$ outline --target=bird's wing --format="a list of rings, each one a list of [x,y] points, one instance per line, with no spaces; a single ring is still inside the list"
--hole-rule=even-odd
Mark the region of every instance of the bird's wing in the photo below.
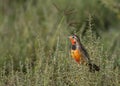
[[[85,59],[89,64],[90,60],[89,55],[87,51],[81,43],[80,45],[80,51],[82,52]]]

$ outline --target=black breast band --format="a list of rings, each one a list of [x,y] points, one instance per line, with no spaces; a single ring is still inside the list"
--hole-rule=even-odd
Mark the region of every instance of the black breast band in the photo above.
[[[72,50],[76,50],[76,45],[72,45]]]

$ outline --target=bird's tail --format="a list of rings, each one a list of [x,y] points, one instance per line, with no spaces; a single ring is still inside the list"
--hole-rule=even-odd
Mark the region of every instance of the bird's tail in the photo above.
[[[95,64],[91,63],[88,64],[89,68],[89,71],[92,72],[99,71],[100,69],[100,67]]]

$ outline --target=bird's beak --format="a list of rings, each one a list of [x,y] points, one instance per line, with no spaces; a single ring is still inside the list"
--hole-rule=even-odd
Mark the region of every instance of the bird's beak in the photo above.
[[[71,39],[71,36],[67,37],[70,39]]]

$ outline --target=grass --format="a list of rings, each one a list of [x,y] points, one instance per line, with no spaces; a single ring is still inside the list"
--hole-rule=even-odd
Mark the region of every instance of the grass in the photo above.
[[[119,18],[117,18],[119,12],[116,13],[117,7],[113,9],[113,5],[107,4],[107,0],[103,1],[104,0],[98,0],[102,3],[99,4],[97,0],[92,0],[88,3],[83,0],[70,1],[66,1],[60,0],[56,1],[44,0],[46,1],[38,0],[35,1],[32,0],[28,1],[19,1],[19,4],[15,1],[9,2],[6,1],[2,4],[0,4],[2,11],[0,11],[0,52],[0,86],[120,86],[120,61],[119,57],[120,47],[119,35],[120,37],[119,28]],[[90,56],[92,61],[96,64],[100,66],[100,72],[90,73],[87,66],[83,65],[78,66],[78,65],[71,57],[69,52],[70,48],[70,45],[68,37],[72,33],[76,33],[80,37],[82,42],[86,48]],[[69,13],[71,8],[75,8],[75,14],[74,12],[69,15],[65,14],[66,12]],[[97,30],[101,37],[95,35]],[[74,24],[73,26],[69,26],[69,24]],[[84,35],[81,34],[86,30]],[[52,4],[55,3],[57,7]],[[80,1],[82,3],[79,5]],[[88,6],[88,8],[84,7]],[[107,15],[105,14],[110,13]],[[72,23],[75,22],[76,24]],[[97,8],[96,6],[97,3]]]

